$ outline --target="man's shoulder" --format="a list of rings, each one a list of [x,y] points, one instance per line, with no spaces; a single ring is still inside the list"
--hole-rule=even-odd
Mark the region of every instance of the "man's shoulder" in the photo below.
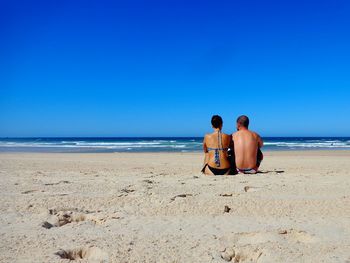
[[[249,130],[244,130],[246,131],[237,131],[232,134],[232,137],[247,136],[249,134],[253,135],[252,136],[257,138],[260,137],[259,134],[253,131]]]
[[[260,136],[257,132],[253,131],[249,131],[256,137],[259,138]]]
[[[233,132],[231,136],[233,140],[240,137],[241,136],[241,132],[239,131],[235,131],[237,132]]]
[[[257,132],[251,131],[251,133],[254,139],[255,140],[259,142],[259,141],[263,141],[262,140],[260,136]]]

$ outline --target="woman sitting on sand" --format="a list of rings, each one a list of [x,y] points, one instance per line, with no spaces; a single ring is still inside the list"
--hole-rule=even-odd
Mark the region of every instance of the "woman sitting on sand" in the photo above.
[[[203,147],[205,154],[204,166],[202,172],[207,175],[228,175],[230,171],[230,162],[228,158],[228,150],[231,144],[231,136],[226,134],[222,133],[223,122],[221,117],[217,115],[214,115],[211,120],[211,122],[214,132],[210,134],[206,134],[204,138]]]

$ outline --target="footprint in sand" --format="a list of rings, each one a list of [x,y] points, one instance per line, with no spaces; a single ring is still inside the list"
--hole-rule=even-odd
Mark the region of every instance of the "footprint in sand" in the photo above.
[[[237,239],[236,243],[239,245],[252,245],[270,242],[280,242],[282,241],[282,237],[276,233],[272,232],[249,232],[247,233],[239,233],[236,235]]]
[[[170,201],[170,202],[175,201],[176,198],[185,198],[189,196],[194,196],[191,194],[180,194],[178,195],[177,195],[171,198]]]
[[[153,189],[153,185],[158,183],[155,182],[155,181],[148,179],[144,179],[146,180],[141,181],[145,183],[145,186],[147,190],[149,190]]]
[[[128,195],[130,193],[135,192],[135,189],[133,189],[133,185],[128,185],[128,186],[120,190],[120,193],[121,191],[124,195]]]
[[[262,251],[258,248],[254,248],[250,246],[246,246],[244,247],[229,247],[224,250],[221,254],[221,258],[225,260],[225,261],[238,263],[251,262],[258,262],[259,258],[263,255]]]
[[[155,182],[153,181],[148,179],[146,179],[144,180],[142,181],[149,184],[153,184]]]
[[[257,263],[259,259],[262,255],[263,254],[261,250],[257,248],[247,247],[243,247],[238,249],[237,250],[233,262],[237,263],[246,262],[255,262]]]
[[[241,245],[252,245],[266,243],[270,242],[271,243],[294,242],[306,243],[310,243],[315,242],[316,238],[310,234],[309,235],[306,231],[291,229],[287,230],[272,231],[264,232],[256,232],[240,233],[236,234],[236,244]]]
[[[265,250],[263,256],[263,251],[260,246],[265,243],[290,244],[290,242],[305,243],[311,243],[317,240],[314,236],[302,230],[298,230],[292,229],[286,230],[282,229],[277,231],[259,232],[250,232],[236,233],[233,241],[235,245],[228,247],[223,247],[219,250],[221,253],[221,258],[227,261],[239,263],[248,262],[257,262],[262,260],[265,262],[270,262],[263,260],[267,255]]]
[[[222,193],[224,194],[220,194],[219,196],[224,197],[232,197],[233,195],[233,193]]]
[[[255,192],[261,190],[261,188],[259,187],[249,186],[245,186],[244,189],[245,192]]]
[[[84,221],[90,221],[96,224],[101,224],[105,222],[107,218],[98,218],[90,214],[82,213],[84,212],[64,211],[58,211],[50,210],[50,214],[54,216],[52,220],[46,221],[42,223],[42,227],[49,229],[53,227],[60,227],[70,223],[76,223]]]
[[[288,239],[289,239],[296,242],[305,243],[312,243],[316,241],[316,237],[306,232],[307,231],[300,230],[290,229],[292,230],[288,230],[286,235]]]
[[[32,193],[40,191],[36,189],[33,190],[29,190],[21,192],[21,194],[27,194]]]
[[[62,184],[68,184],[71,182],[64,180],[54,183],[45,183],[44,185],[46,186],[50,186]]]
[[[75,248],[77,249],[67,250],[61,250],[55,253],[57,255],[61,258],[64,259],[75,260],[80,261],[81,259],[85,260],[89,262],[93,262],[98,263],[96,262],[103,263],[108,262],[108,254],[99,248],[98,247],[90,246],[92,247]]]
[[[124,197],[129,195],[129,193],[131,193],[135,192],[135,189],[132,188],[133,185],[128,185],[128,186],[120,190],[121,193],[116,196],[120,197]]]

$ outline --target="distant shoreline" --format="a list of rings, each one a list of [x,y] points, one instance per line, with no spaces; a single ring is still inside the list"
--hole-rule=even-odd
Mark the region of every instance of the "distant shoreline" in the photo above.
[[[201,152],[203,137],[35,137],[33,138],[0,138],[0,152],[60,152],[64,153],[75,152],[93,152],[97,153],[104,152]],[[343,150],[350,149],[350,137],[264,137],[264,151],[283,151],[298,150],[302,151],[317,150]]]
[[[91,152],[49,152],[35,151],[37,152],[29,151],[0,151],[0,156],[11,155],[27,155],[31,154],[44,156],[53,154],[54,155],[80,155],[78,154],[87,155],[104,155],[108,156],[113,155],[118,155],[141,156],[143,155],[148,156],[152,155],[157,156],[164,155],[187,155],[200,156],[203,154],[201,151],[191,152],[172,152],[168,151],[160,152]],[[338,150],[331,150],[327,149],[323,150],[318,149],[316,150],[313,149],[309,150],[263,150],[263,154],[270,156],[288,155],[289,156],[328,156],[329,154],[333,155],[346,156],[350,156],[350,149]]]
[[[43,136],[39,137],[35,136],[21,137],[13,136],[7,136],[3,137],[0,137],[0,140],[5,139],[73,139],[71,138],[78,139],[187,139],[192,138],[199,139],[204,137],[202,136],[148,136]],[[293,139],[297,138],[312,139],[320,139],[324,138],[328,139],[335,138],[350,139],[350,136],[262,136],[263,139],[267,139],[272,138],[272,139],[281,138],[286,138]]]

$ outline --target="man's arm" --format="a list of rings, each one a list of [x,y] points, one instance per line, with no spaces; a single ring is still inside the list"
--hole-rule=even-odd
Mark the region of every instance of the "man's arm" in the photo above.
[[[262,148],[264,144],[262,139],[257,133],[257,137],[258,143],[259,148]]]
[[[232,150],[234,149],[234,142],[233,135],[235,134],[231,134],[230,136],[229,134],[230,140],[229,148]]]

